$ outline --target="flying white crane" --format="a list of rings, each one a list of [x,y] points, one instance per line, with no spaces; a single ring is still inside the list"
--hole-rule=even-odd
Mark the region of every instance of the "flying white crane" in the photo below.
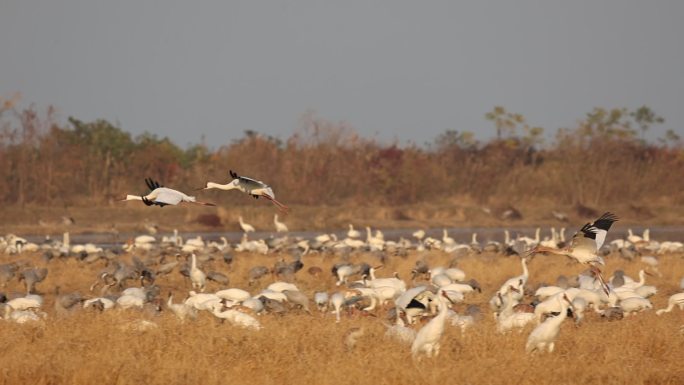
[[[168,205],[177,205],[183,202],[205,205],[206,206],[215,206],[215,204],[206,202],[197,201],[194,196],[190,196],[182,192],[161,186],[158,182],[148,177],[145,181],[150,191],[147,195],[128,195],[121,201],[139,200],[148,206],[156,205],[162,207]]]
[[[265,183],[261,181],[238,175],[235,171],[230,170],[230,176],[234,179],[226,184],[222,184],[211,182],[207,182],[205,187],[201,190],[213,189],[230,190],[236,189],[242,192],[250,195],[257,199],[262,196],[274,203],[280,210],[288,210],[288,207],[276,200],[272,188]]]
[[[598,219],[591,223],[586,223],[573,237],[568,247],[560,249],[538,245],[529,252],[529,255],[542,252],[548,252],[559,255],[564,255],[573,258],[579,262],[590,266],[600,281],[606,294],[608,295],[609,289],[597,265],[605,265],[603,258],[597,254],[604,242],[608,231],[613,223],[619,219],[613,214],[607,211]]]

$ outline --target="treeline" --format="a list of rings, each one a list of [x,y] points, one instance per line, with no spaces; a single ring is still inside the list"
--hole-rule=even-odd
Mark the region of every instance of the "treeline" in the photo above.
[[[622,204],[647,205],[651,203],[684,204],[684,147],[680,138],[672,131],[657,141],[643,141],[644,133],[664,120],[646,106],[631,112],[625,109],[593,109],[574,128],[558,130],[553,138],[545,136],[542,128],[529,126],[522,115],[511,113],[499,106],[485,116],[497,128],[497,137],[485,142],[476,141],[470,132],[446,131],[431,143],[399,146],[362,138],[344,124],[336,124],[311,116],[306,118],[300,130],[285,140],[248,132],[240,139],[211,150],[202,144],[183,149],[167,139],[148,134],[135,137],[103,119],[87,123],[72,117],[65,126],[57,125],[52,108],[41,114],[34,107],[19,111],[10,105],[0,111],[0,202],[5,205],[65,205],[106,204],[131,193],[145,193],[143,178],[150,176],[168,186],[187,191],[202,186],[206,180],[227,182],[229,169],[266,181],[273,186],[278,198],[291,205],[344,204],[406,204],[465,197],[483,203],[545,200],[564,205],[580,204],[594,206]],[[210,193],[213,200],[226,205],[246,202],[233,194]]]

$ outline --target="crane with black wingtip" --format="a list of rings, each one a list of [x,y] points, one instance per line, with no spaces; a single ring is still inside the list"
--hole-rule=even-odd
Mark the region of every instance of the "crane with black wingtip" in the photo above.
[[[232,170],[229,170],[229,174],[233,179],[226,184],[221,184],[213,182],[207,182],[205,187],[198,189],[200,190],[215,189],[226,190],[231,190],[235,189],[242,192],[250,195],[256,199],[262,196],[274,203],[279,209],[284,211],[288,210],[288,207],[276,200],[272,188],[265,183],[261,181],[239,175]]]
[[[145,179],[146,184],[150,191],[147,195],[128,195],[121,201],[139,200],[148,206],[156,205],[162,207],[168,205],[177,205],[183,202],[203,205],[206,206],[215,206],[215,204],[196,200],[195,196],[190,196],[182,192],[162,186],[160,183],[150,178]]]

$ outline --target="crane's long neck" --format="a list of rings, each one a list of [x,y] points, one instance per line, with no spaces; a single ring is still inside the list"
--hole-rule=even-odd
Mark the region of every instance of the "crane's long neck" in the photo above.
[[[504,230],[505,237],[504,244],[508,245],[510,242],[510,234],[508,230]]]
[[[191,269],[193,270],[197,269],[196,261],[196,257],[194,253],[193,253],[191,257]]]
[[[370,267],[372,268],[369,269],[369,273],[371,280],[375,280],[376,279],[375,274],[375,268]]]
[[[640,270],[639,275],[640,280],[639,281],[637,284],[637,287],[640,287],[644,285],[645,283],[645,272],[644,270]]]
[[[528,278],[529,274],[527,266],[527,262],[526,258],[521,258],[521,262],[523,270],[523,276]]]
[[[477,244],[478,243],[477,240],[477,234],[475,231],[472,235],[471,243],[473,244]]]
[[[566,317],[568,306],[566,302],[561,298],[559,298],[560,306],[560,313],[559,315],[552,318],[547,321],[548,322],[555,328],[559,328],[561,324]]]
[[[506,315],[506,316],[513,313],[514,302],[512,294],[512,292],[509,287],[509,290],[507,291],[505,300],[503,308],[500,313],[502,315]]]
[[[233,183],[223,184],[221,184],[213,182],[207,182],[205,189],[214,189],[229,190],[234,189],[236,188]]]
[[[127,201],[132,200],[138,200],[142,201],[142,196],[132,195],[127,195],[125,200]]]
[[[535,242],[538,243],[540,242],[540,230],[542,229],[538,228],[537,227],[535,234]]]

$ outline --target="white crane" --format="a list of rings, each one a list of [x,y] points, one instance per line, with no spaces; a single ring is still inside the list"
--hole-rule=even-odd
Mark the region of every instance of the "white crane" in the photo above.
[[[191,258],[191,262],[190,277],[192,284],[193,289],[199,289],[202,293],[205,289],[206,285],[206,274],[201,270],[197,267],[196,256],[193,252]]]
[[[278,214],[274,214],[274,223],[276,230],[276,232],[288,232],[289,230],[285,223],[279,221],[278,218]]]
[[[590,266],[600,281],[606,294],[608,295],[609,289],[598,267],[605,264],[602,257],[597,254],[604,242],[608,231],[613,223],[619,219],[613,214],[607,211],[598,219],[591,223],[586,223],[573,237],[568,247],[560,249],[538,245],[529,252],[529,255],[542,252],[548,252],[559,255],[564,255],[573,258],[579,262]]]
[[[546,347],[550,354],[554,349],[556,339],[559,333],[561,324],[566,317],[566,313],[570,302],[566,296],[558,296],[557,299],[560,306],[560,313],[558,316],[547,318],[544,322],[540,324],[532,331],[527,340],[526,347],[526,352],[530,353],[536,350],[543,351]]]
[[[440,344],[440,340],[443,334],[449,309],[446,301],[451,301],[444,291],[440,290],[436,298],[439,305],[439,313],[422,328],[418,332],[412,345],[411,350],[413,358],[417,358],[419,354],[424,352],[429,357],[436,356],[439,354]]]
[[[255,228],[251,225],[247,223],[244,222],[242,216],[239,216],[239,224],[243,232],[247,233],[251,232],[255,232]]]
[[[178,317],[181,322],[184,322],[185,318],[189,316],[193,319],[197,317],[196,309],[190,306],[185,303],[181,303],[177,304],[173,303],[173,297],[170,292],[167,302],[167,308]]]
[[[207,182],[203,190],[211,189],[230,190],[236,189],[237,190],[250,195],[257,199],[262,196],[274,203],[280,210],[288,210],[288,207],[276,200],[272,188],[263,182],[243,176],[239,176],[236,172],[230,170],[230,176],[234,179],[226,184],[222,184],[211,182]]]
[[[667,308],[657,310],[656,313],[658,315],[672,311],[672,309],[676,306],[678,306],[680,310],[684,310],[684,293],[676,293],[669,298]]]
[[[215,293],[215,295],[222,299],[227,301],[238,302],[242,302],[247,300],[251,298],[251,294],[243,289],[235,288],[230,288],[228,289],[221,290]]]
[[[347,233],[347,237],[354,239],[358,238],[362,235],[361,234],[358,230],[355,230],[352,224],[349,224],[349,229]]]
[[[150,191],[147,195],[128,195],[121,201],[139,200],[148,206],[156,205],[162,207],[168,205],[177,205],[183,202],[198,204],[208,206],[215,206],[215,204],[206,202],[197,201],[194,196],[190,196],[182,192],[161,186],[158,182],[148,177],[145,181]]]
[[[253,330],[260,330],[262,327],[257,319],[249,315],[236,310],[229,309],[222,312],[218,307],[213,307],[211,310],[212,314],[218,318],[226,320],[233,325]]]
[[[144,180],[150,190],[149,194],[145,195],[128,195],[121,201],[141,201],[148,206],[157,205],[155,206],[163,207],[169,205],[176,205],[182,202],[193,203],[206,206],[217,206],[212,203],[198,201],[193,197],[179,191],[168,188],[161,185],[156,181],[152,180],[152,178],[148,178]]]

